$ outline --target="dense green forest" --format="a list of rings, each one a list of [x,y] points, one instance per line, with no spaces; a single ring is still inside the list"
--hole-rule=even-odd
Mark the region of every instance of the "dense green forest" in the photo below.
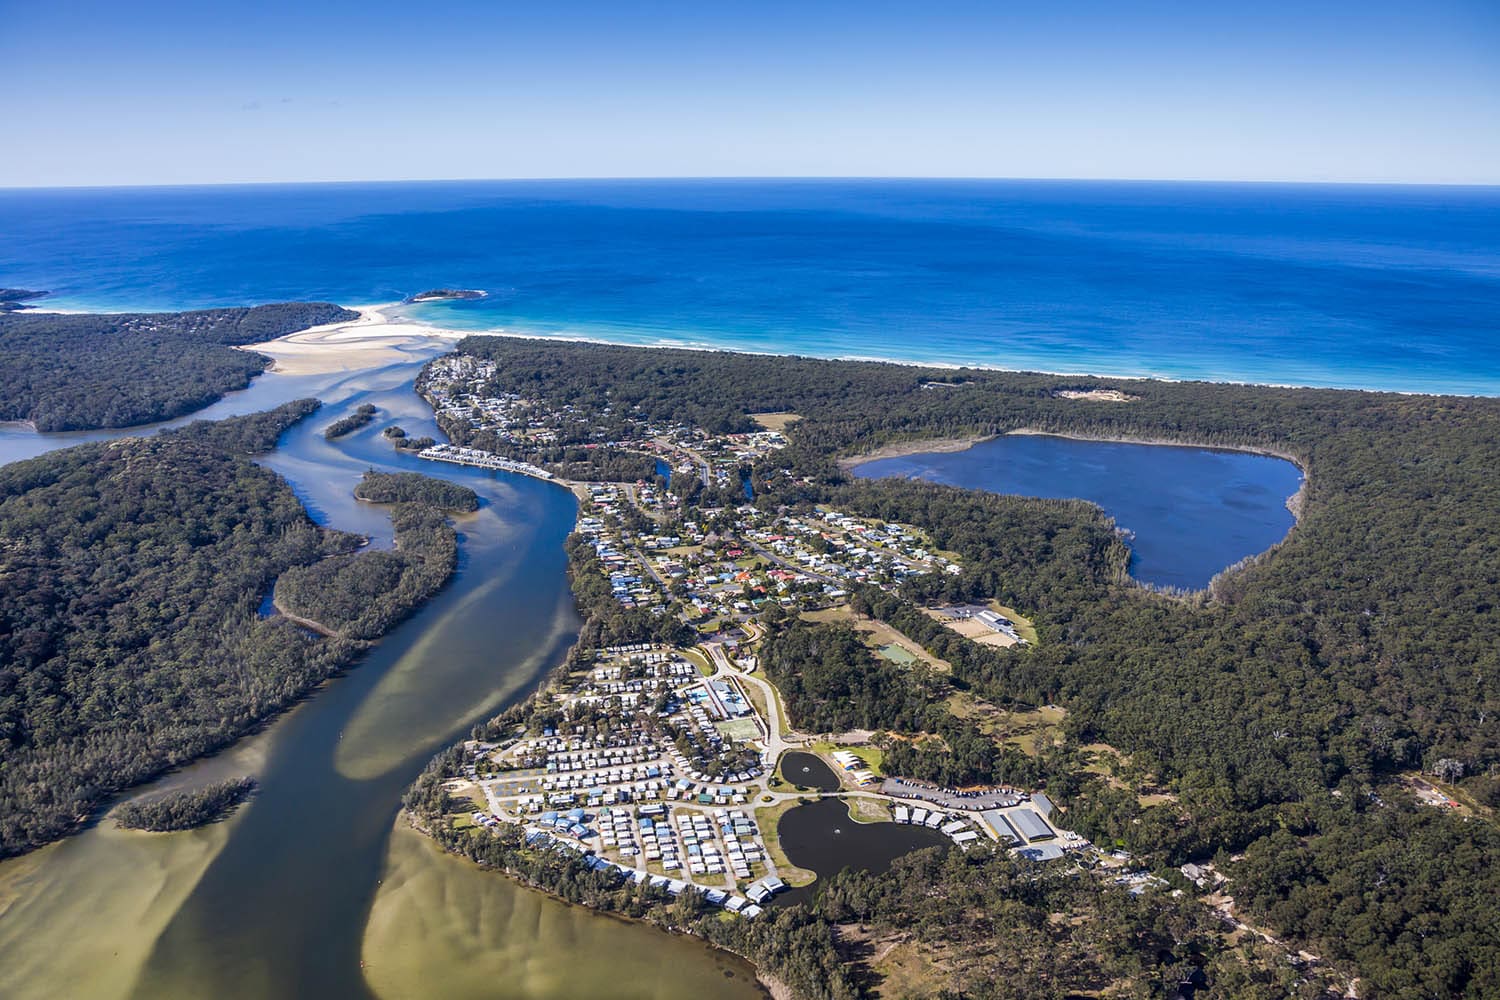
[[[385,473],[369,469],[355,488],[354,494],[358,499],[375,503],[423,503],[442,509],[460,512],[473,512],[479,508],[479,495],[468,487],[416,473]]]
[[[393,443],[396,448],[404,450],[421,451],[436,444],[436,439],[426,436],[415,438],[408,437],[404,429],[397,425],[390,425],[381,432],[385,438]]]
[[[372,640],[403,620],[446,583],[457,565],[457,536],[445,512],[477,510],[478,498],[474,491],[414,473],[387,474],[370,471],[354,491],[360,498],[390,497],[376,502],[395,502],[391,512],[395,544],[394,551],[375,550],[334,555],[313,564],[289,568],[275,582],[275,605],[286,613],[315,624],[332,635],[361,640]]]
[[[358,314],[329,303],[287,303],[253,307],[182,312],[72,315],[0,311],[0,420],[26,420],[43,432],[135,426],[181,416],[208,405],[227,392],[243,388],[270,363],[264,356],[235,349],[324,323],[356,319]]]
[[[0,467],[0,855],[22,852],[72,831],[112,794],[231,743],[351,662],[367,645],[352,638],[311,636],[282,619],[259,617],[258,606],[280,575],[354,551],[359,537],[317,528],[285,481],[247,457],[273,447],[281,432],[317,407],[305,399],[266,413],[212,423],[199,421],[168,434],[87,444]],[[451,529],[419,512],[397,526],[412,537],[436,536],[435,563],[451,558]]]
[[[1159,865],[1220,856],[1251,916],[1298,940],[1322,942],[1386,995],[1500,995],[1500,906],[1476,901],[1500,899],[1500,858],[1489,811],[1500,801],[1500,460],[1500,400],[926,369],[911,366],[469,337],[459,349],[497,361],[494,387],[553,404],[571,404],[606,427],[628,412],[659,422],[692,421],[713,430],[744,429],[751,412],[792,411],[804,417],[787,431],[792,444],[754,469],[757,503],[773,506],[821,502],[920,526],[964,561],[962,577],[918,581],[874,610],[954,665],[953,684],[1000,706],[1066,706],[1066,745],[1024,765],[1069,805],[1069,822],[1102,841],[1117,840]],[[923,483],[852,481],[837,460],[893,441],[996,434],[1023,428],[1076,435],[1253,448],[1294,458],[1308,474],[1297,526],[1284,542],[1193,595],[1171,598],[1134,585],[1124,573],[1129,558],[1107,519],[1089,505],[990,497]],[[1023,651],[984,649],[922,621],[917,604],[960,596],[996,598],[1033,618],[1043,641]],[[973,728],[956,724],[909,766],[970,776],[1014,774],[1018,761],[998,750],[986,757]],[[1079,776],[1083,745],[1114,746],[1136,773],[1168,792],[1143,806],[1133,792]],[[1398,790],[1402,774],[1440,771],[1482,810],[1476,819],[1416,805]],[[1291,893],[1272,848],[1290,835],[1317,884]],[[1473,864],[1424,864],[1406,843],[1416,833]],[[1130,403],[1069,399],[1058,392],[1102,388],[1128,391]]]
[[[919,731],[925,727],[930,705],[937,698],[936,684],[919,669],[903,667],[875,656],[848,625],[811,626],[795,622],[772,633],[760,648],[760,662],[768,677],[780,690],[792,725],[805,732],[842,732],[856,728]]]
[[[325,428],[324,435],[325,439],[332,440],[358,429],[372,422],[377,412],[377,408],[372,404],[367,403],[359,406],[350,414],[336,421]]]
[[[115,812],[116,823],[123,828],[159,832],[166,832],[191,829],[221,820],[234,811],[256,788],[256,781],[248,776],[224,780],[202,788],[184,790],[153,799],[124,803]]]

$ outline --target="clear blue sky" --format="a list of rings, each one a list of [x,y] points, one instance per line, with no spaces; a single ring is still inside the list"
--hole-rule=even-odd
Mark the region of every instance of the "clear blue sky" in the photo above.
[[[1500,0],[1279,0],[892,2],[567,2],[416,3],[411,0],[226,0],[91,2],[0,1],[0,186],[438,178],[689,176],[911,176],[1157,178],[1500,183]]]

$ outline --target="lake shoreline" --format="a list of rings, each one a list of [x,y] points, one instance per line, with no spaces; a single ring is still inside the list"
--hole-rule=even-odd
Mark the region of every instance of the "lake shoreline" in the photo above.
[[[851,472],[859,466],[871,462],[928,453],[956,453],[966,451],[975,446],[995,439],[998,435],[989,434],[971,436],[900,441],[883,445],[871,451],[838,459],[836,464],[842,471]]]
[[[1047,436],[1079,441],[1164,447],[1176,447],[1247,454],[1279,459],[1288,462],[1297,468],[1301,476],[1298,489],[1285,500],[1286,509],[1291,513],[1294,523],[1287,536],[1300,525],[1311,477],[1306,458],[1291,451],[1264,446],[1248,446],[1225,444],[1207,444],[1163,438],[1146,438],[1115,436],[1093,436],[1076,433],[1064,433],[1035,428],[1021,428],[1006,433],[1013,436]]]
[[[1293,464],[1302,476],[1298,490],[1287,497],[1285,503],[1296,524],[1300,524],[1311,477],[1307,459],[1294,452],[1273,447],[1207,443],[1177,439],[1098,435],[1054,431],[1043,428],[1024,427],[996,434],[903,441],[885,445],[872,451],[838,459],[837,464],[842,471],[852,473],[862,466],[873,462],[922,454],[947,454],[961,452],[1004,436],[1031,437],[1050,437],[1099,443],[1183,448],[1249,454],[1279,459]]]

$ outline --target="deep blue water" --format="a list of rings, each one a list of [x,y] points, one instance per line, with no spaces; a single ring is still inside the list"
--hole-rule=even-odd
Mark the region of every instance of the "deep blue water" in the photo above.
[[[863,463],[854,471],[861,477],[905,476],[998,493],[1089,500],[1103,508],[1120,527],[1133,533],[1128,542],[1132,550],[1131,574],[1136,580],[1161,586],[1199,590],[1219,571],[1280,541],[1295,523],[1285,503],[1301,484],[1301,471],[1290,462],[1261,455],[1208,449],[1085,441],[1042,435],[1002,436],[960,452],[918,454]]]
[[[31,191],[0,191],[0,284],[52,289],[61,307],[168,309],[321,297],[351,304],[390,301],[433,286],[482,287],[489,299],[414,307],[425,319],[466,328],[832,356],[858,356],[1034,369],[1500,395],[1500,188],[1453,188],[1064,182],[849,181],[623,181],[615,182],[485,182]]]

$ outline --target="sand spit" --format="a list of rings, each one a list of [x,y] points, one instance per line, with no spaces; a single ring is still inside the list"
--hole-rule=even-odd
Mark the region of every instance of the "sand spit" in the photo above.
[[[895,442],[880,447],[874,450],[838,460],[839,467],[846,471],[868,462],[917,454],[932,453],[948,453],[965,451],[976,445],[993,439],[994,435],[932,439],[919,439]]]
[[[243,349],[271,357],[275,361],[270,371],[290,375],[310,375],[366,369],[417,359],[435,349],[446,349],[467,335],[463,332],[444,329],[393,317],[388,313],[400,303],[353,307],[359,314],[359,319],[314,327],[263,343],[248,345]]]

